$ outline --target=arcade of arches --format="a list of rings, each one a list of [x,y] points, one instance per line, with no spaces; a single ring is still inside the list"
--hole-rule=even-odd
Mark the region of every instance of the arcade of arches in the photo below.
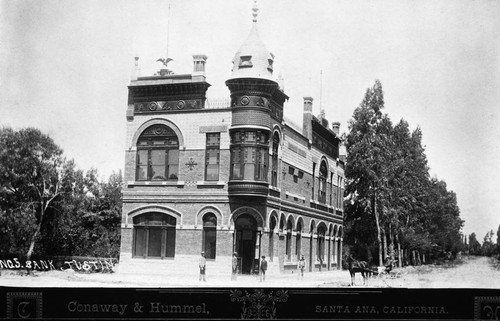
[[[221,231],[217,216],[210,211],[200,215],[201,239],[194,239],[205,253],[206,258],[216,260],[218,251],[217,244],[218,233],[232,233],[232,253],[236,252],[238,257],[239,271],[244,274],[257,273],[260,257],[265,255],[270,263],[277,262],[283,270],[293,269],[299,259],[303,255],[306,261],[307,271],[341,269],[342,235],[342,227],[334,224],[321,221],[316,222],[312,219],[305,226],[303,217],[291,215],[287,217],[283,214],[279,217],[274,211],[270,216],[266,225],[259,214],[243,212],[231,218],[234,225],[229,230]],[[182,231],[176,230],[177,218],[162,212],[151,211],[133,217],[133,236],[132,257],[157,259],[174,258],[177,244],[176,239]],[[221,252],[228,253],[230,247]]]

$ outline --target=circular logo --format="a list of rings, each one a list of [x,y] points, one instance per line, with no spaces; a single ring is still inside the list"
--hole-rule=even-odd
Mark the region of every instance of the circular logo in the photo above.
[[[157,104],[154,102],[152,102],[148,104],[149,111],[150,110],[156,110],[157,108]]]

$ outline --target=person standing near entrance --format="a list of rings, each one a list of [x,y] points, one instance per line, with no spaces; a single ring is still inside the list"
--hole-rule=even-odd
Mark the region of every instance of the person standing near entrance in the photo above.
[[[202,280],[205,282],[206,280],[205,276],[206,270],[206,264],[205,253],[203,252],[201,252],[201,256],[199,260],[199,266],[200,272],[199,281],[203,281]]]
[[[232,275],[231,279],[236,281],[238,269],[238,260],[237,253],[235,252],[233,253],[232,262]]]
[[[305,266],[305,262],[304,255],[301,255],[301,257],[298,263],[299,274],[299,278],[302,279],[304,274]]]
[[[265,256],[262,256],[262,258],[260,264],[260,282],[266,281],[265,280],[265,275],[267,268],[267,261],[265,260]]]

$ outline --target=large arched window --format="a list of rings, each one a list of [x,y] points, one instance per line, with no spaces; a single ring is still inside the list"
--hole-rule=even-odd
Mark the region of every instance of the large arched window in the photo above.
[[[172,129],[162,124],[148,127],[140,136],[137,143],[136,178],[136,180],[140,181],[159,180],[164,181],[169,180],[174,181],[178,181],[179,149],[179,143],[178,138]]]
[[[203,231],[202,244],[202,248],[205,253],[205,257],[208,259],[215,259],[216,255],[216,236],[217,218],[213,213],[209,213],[203,216]]]
[[[271,171],[272,169],[271,178],[271,186],[277,187],[278,185],[278,155],[279,139],[279,135],[276,131],[273,136],[272,155],[272,160]]]
[[[320,166],[319,173],[319,188],[318,201],[322,203],[326,203],[326,190],[327,182],[326,184],[328,171],[327,169],[326,162],[322,161]]]
[[[234,180],[249,180],[266,181],[268,172],[267,171],[269,161],[268,146],[269,135],[267,132],[246,130],[247,131],[236,131],[231,133],[231,162],[230,177]]]
[[[175,253],[176,218],[159,212],[150,212],[133,218],[134,228],[133,257],[155,258],[174,257]]]

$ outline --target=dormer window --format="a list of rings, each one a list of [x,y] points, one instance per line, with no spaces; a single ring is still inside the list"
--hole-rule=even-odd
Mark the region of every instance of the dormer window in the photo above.
[[[268,59],[268,65],[267,69],[272,72],[273,70],[273,61],[272,59]]]
[[[252,62],[251,61],[252,56],[242,56],[241,55],[240,60],[239,68],[249,68],[253,66]]]

